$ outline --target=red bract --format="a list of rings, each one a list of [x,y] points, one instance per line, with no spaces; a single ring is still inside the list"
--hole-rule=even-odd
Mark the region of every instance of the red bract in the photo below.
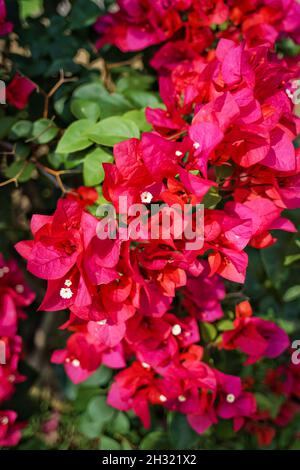
[[[6,90],[6,94],[7,102],[18,109],[23,109],[27,106],[29,98],[32,92],[36,89],[36,85],[27,78],[22,76],[18,73],[16,73],[13,79],[8,85]]]
[[[289,339],[285,331],[273,323],[269,321],[254,317],[249,317],[247,318],[239,318],[234,321],[235,330],[223,332],[222,347],[226,349],[238,349],[245,353],[248,356],[246,364],[252,364],[263,357],[275,358],[279,356],[282,352],[288,348],[289,344]]]
[[[14,411],[0,410],[0,446],[6,447],[13,446],[17,445],[21,438],[21,430],[23,425],[16,423],[17,415]]]
[[[15,260],[11,260],[5,261],[0,252],[0,360],[0,407],[5,407],[5,402],[11,399],[14,393],[16,384],[25,380],[25,377],[20,374],[18,370],[19,363],[22,350],[22,341],[21,337],[16,335],[18,324],[18,318],[27,318],[22,309],[30,305],[36,296],[26,284],[24,277]],[[0,446],[13,446],[17,445],[22,436],[20,431],[23,426],[15,422],[17,419],[17,414],[13,411],[7,411],[0,409]]]
[[[12,23],[7,21],[6,18],[7,15],[6,8],[5,0],[0,0],[0,36],[4,36],[12,32],[13,28],[13,24]]]
[[[299,42],[299,5],[296,0],[275,0],[236,1],[224,2],[220,0],[209,1],[193,0],[162,2],[135,1],[131,2],[119,0],[119,12],[100,17],[95,27],[101,38],[97,41],[99,47],[106,43],[112,43],[124,51],[140,50],[154,44],[158,44],[172,38],[172,42],[166,44],[174,44],[179,34],[186,42],[186,49],[194,49],[201,52],[213,42],[212,28],[217,29],[216,26],[228,23],[227,28],[222,28],[215,34],[219,37],[223,36],[232,38],[239,41],[241,33],[252,44],[256,45],[263,42],[273,45],[279,35],[286,34]]]
[[[115,223],[115,238],[102,240],[97,235],[100,221],[85,209],[98,198],[95,190],[82,187],[60,200],[53,216],[34,215],[31,226],[33,240],[17,243],[17,250],[27,261],[28,271],[49,282],[46,295],[40,308],[51,311],[69,308],[70,317],[63,327],[72,333],[65,349],[53,352],[52,361],[63,365],[75,384],[87,379],[102,363],[113,369],[124,369],[116,375],[108,395],[109,404],[121,410],[133,410],[146,427],[150,426],[150,405],[157,405],[185,414],[191,427],[201,434],[220,419],[232,419],[235,431],[245,425],[249,432],[257,435],[261,444],[269,443],[274,435],[274,423],[267,412],[260,410],[250,390],[255,383],[219,371],[205,363],[212,347],[246,353],[246,366],[264,358],[276,358],[288,348],[289,341],[285,332],[272,322],[252,316],[252,308],[248,300],[238,304],[233,325],[225,318],[218,322],[227,313],[221,301],[227,301],[224,282],[244,284],[248,264],[247,247],[262,249],[275,243],[274,230],[296,231],[294,225],[282,215],[283,209],[299,207],[299,152],[293,144],[300,127],[290,99],[293,80],[300,74],[297,62],[280,58],[274,51],[275,41],[285,35],[297,40],[299,27],[298,4],[294,1],[222,1],[182,0],[170,1],[120,0],[118,12],[99,18],[96,27],[101,36],[98,46],[111,42],[124,51],[142,50],[147,47],[164,43],[151,60],[152,66],[158,71],[160,92],[166,109],[146,109],[146,115],[154,130],[114,145],[114,163],[104,163],[103,196],[112,203],[121,220]],[[162,220],[151,213],[152,205],[164,202],[163,215],[176,203],[181,209],[188,203],[192,209],[192,226],[196,223],[195,213],[200,202],[204,204],[203,244],[194,249],[188,248],[186,235],[181,228],[179,237],[172,233],[164,237]],[[280,387],[288,398],[277,419],[278,426],[287,421],[296,411],[293,400],[299,397],[299,373],[289,366]],[[155,223],[157,237],[149,237],[150,227],[144,222],[136,238],[130,230],[124,237],[123,220],[138,221],[130,209],[132,203],[144,203],[146,215]],[[217,329],[202,322],[215,323],[224,333],[209,341],[210,347],[205,349],[205,332]],[[127,197],[127,206],[123,205],[121,197]]]

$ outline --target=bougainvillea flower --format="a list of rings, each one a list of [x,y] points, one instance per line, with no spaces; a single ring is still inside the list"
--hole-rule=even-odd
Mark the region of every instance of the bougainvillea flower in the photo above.
[[[219,402],[217,408],[217,414],[224,419],[234,419],[234,427],[235,431],[238,431],[244,423],[244,418],[253,415],[256,410],[256,402],[253,394],[242,390],[242,386],[241,379],[238,377],[224,374],[216,370],[216,375],[218,380],[219,390]]]
[[[226,349],[238,349],[245,353],[248,356],[246,364],[252,364],[264,357],[275,358],[281,354],[289,345],[289,339],[285,331],[272,322],[255,317],[250,317],[246,318],[239,318],[234,321],[235,330],[223,332],[222,347]]]
[[[0,256],[0,336],[15,336],[17,329],[17,323],[18,317],[23,317],[22,307],[26,307],[31,304],[35,297],[34,292],[28,287],[23,275],[16,262],[17,261],[11,260],[5,261],[1,253]]]
[[[12,80],[8,85],[6,89],[6,98],[8,103],[18,109],[23,109],[27,106],[29,98],[32,92],[36,89],[36,85],[27,78],[20,75],[20,74],[16,73],[16,74]]]
[[[15,390],[15,385],[20,382],[24,381],[25,378],[18,372],[18,368],[22,347],[22,341],[21,337],[17,336],[11,337],[4,337],[0,337],[1,345],[5,345],[5,364],[0,364],[0,402],[10,399],[13,394]]]
[[[184,293],[183,305],[188,309],[189,313],[202,321],[208,322],[212,322],[224,316],[221,306],[221,300],[223,300],[225,296],[225,290],[224,285],[220,277],[216,275],[209,277],[209,268],[207,262],[204,263],[205,269],[198,277],[189,276]]]
[[[65,350],[58,350],[53,353],[51,360],[53,363],[60,364],[64,364],[65,369],[67,374],[74,383],[79,383],[87,379],[100,365],[102,361],[101,353],[102,349],[97,343],[93,342],[93,338],[86,334],[82,333],[77,333],[68,338],[67,347]]]
[[[13,24],[10,22],[6,21],[6,16],[7,16],[5,0],[0,0],[0,36],[4,36],[12,32],[13,28]]]
[[[67,198],[70,199],[74,199],[79,200],[83,207],[85,207],[91,205],[92,205],[96,202],[98,198],[98,194],[95,188],[83,186],[81,186],[75,190],[73,190],[67,194]]]
[[[5,447],[16,446],[19,442],[21,438],[21,430],[23,425],[16,423],[17,417],[17,413],[13,411],[9,410],[0,410],[0,446]]]

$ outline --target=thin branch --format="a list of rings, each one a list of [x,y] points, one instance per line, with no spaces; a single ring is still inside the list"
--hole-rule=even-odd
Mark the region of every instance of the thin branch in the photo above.
[[[27,166],[29,162],[26,161],[19,172],[13,177],[5,181],[0,183],[0,187],[3,187],[9,184],[14,183],[15,183],[16,187],[18,187],[18,180],[24,171]]]
[[[57,185],[61,190],[64,194],[68,193],[71,191],[69,188],[65,187],[62,181],[61,176],[61,175],[72,174],[81,174],[81,170],[54,170],[44,165],[39,162],[36,161],[34,162],[36,166],[43,174],[54,177],[54,181],[56,181]]]
[[[48,118],[49,110],[49,103],[50,99],[63,84],[76,81],[78,79],[74,77],[72,78],[65,78],[63,69],[61,69],[60,72],[60,77],[58,81],[52,88],[49,92],[45,92],[42,88],[38,87],[40,92],[44,95],[45,99],[44,105],[43,118]]]

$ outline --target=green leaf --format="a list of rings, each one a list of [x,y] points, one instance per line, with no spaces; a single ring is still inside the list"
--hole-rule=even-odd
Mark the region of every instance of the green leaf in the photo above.
[[[300,285],[296,285],[291,287],[283,294],[283,298],[284,302],[290,302],[295,300],[299,298],[300,296]]]
[[[141,132],[147,132],[151,130],[152,126],[147,122],[144,110],[131,110],[124,114],[123,117],[125,119],[129,119],[129,120],[134,122],[137,126]]]
[[[93,421],[85,414],[84,414],[80,416],[78,423],[78,427],[80,432],[88,438],[91,439],[96,439],[94,438],[100,437],[103,426],[103,422],[97,422]]]
[[[11,131],[17,138],[28,137],[32,134],[31,133],[33,126],[32,122],[27,120],[21,120],[17,122],[12,126]]]
[[[32,135],[39,144],[45,144],[49,142],[55,138],[58,133],[58,129],[56,125],[52,121],[48,119],[43,118],[38,120],[33,124],[33,126]]]
[[[20,183],[23,183],[27,181],[31,178],[32,174],[35,169],[35,165],[31,163],[30,163],[25,166],[24,165],[24,161],[15,161],[7,168],[5,172],[5,176],[8,178],[13,178],[17,176],[21,171],[22,169],[22,173],[17,178]]]
[[[226,441],[234,439],[235,433],[233,429],[232,422],[228,420],[220,420],[216,426],[215,429],[216,436],[222,441]]]
[[[4,117],[0,119],[0,139],[2,139],[8,135],[12,127],[16,121],[16,118],[12,117]]]
[[[199,440],[199,436],[190,426],[187,421],[186,416],[180,413],[173,413],[169,419],[169,435],[171,443],[175,449],[185,449],[190,448]]]
[[[107,384],[108,383],[112,376],[112,370],[104,366],[101,366],[96,372],[89,377],[86,381],[82,383],[81,387],[88,386],[102,386]]]
[[[104,423],[108,422],[113,416],[115,412],[115,410],[106,403],[106,398],[102,396],[100,396],[92,399],[89,403],[87,409],[87,413],[93,421]]]
[[[300,254],[293,254],[295,255],[290,255],[286,256],[284,262],[284,266],[289,266],[294,263],[300,260]]]
[[[126,91],[125,95],[134,105],[140,109],[141,108],[149,107],[156,108],[161,104],[157,96],[152,92],[143,91],[134,89],[133,89]]]
[[[234,326],[232,321],[228,319],[222,319],[217,323],[217,327],[219,331],[226,331],[234,329]]]
[[[212,187],[204,197],[202,201],[203,205],[204,203],[205,208],[215,208],[218,203],[222,200],[222,198],[219,194],[216,188]]]
[[[103,97],[108,95],[108,93],[101,81],[96,81],[98,82],[95,82],[84,84],[80,86],[75,90],[73,94],[73,98],[78,99],[92,101],[98,101]]]
[[[133,105],[122,95],[114,93],[110,95],[109,94],[102,96],[99,102],[100,106],[101,114],[102,118],[106,118],[114,116],[119,116],[132,109]]]
[[[20,15],[21,19],[26,20],[26,18],[31,17],[33,18],[38,16],[42,13],[43,9],[43,0],[18,0],[19,1]]]
[[[65,154],[60,154],[56,152],[52,152],[47,155],[47,158],[51,166],[56,169],[60,167],[64,162],[65,164],[66,156]]]
[[[70,21],[70,28],[74,30],[77,29],[81,29],[86,28],[91,25],[95,23],[101,12],[98,6],[92,1],[82,0],[78,0],[73,4],[69,19]]]
[[[270,415],[274,420],[278,414],[282,404],[285,400],[285,397],[280,395],[275,395],[270,393],[266,394],[260,393],[255,393],[255,397],[257,402],[258,408],[261,410],[265,410],[269,411]]]
[[[130,423],[129,419],[125,413],[121,412],[119,412],[112,422],[110,428],[111,433],[116,433],[120,434],[125,435],[129,432],[130,428]]]
[[[103,163],[113,162],[113,156],[105,151],[101,148],[98,148],[88,154],[84,160],[83,166],[83,170],[84,184],[87,186],[95,186],[101,183],[104,179],[104,170],[102,164]]]
[[[76,99],[72,101],[71,106],[71,110],[74,116],[78,119],[89,119],[92,121],[96,122],[100,117],[100,108],[97,102],[86,100],[80,99]]]
[[[207,322],[201,322],[200,329],[201,327],[201,336],[204,340],[206,342],[210,342],[214,341],[217,337],[218,332],[216,327],[212,324]]]
[[[171,449],[171,446],[169,442],[168,437],[166,433],[162,431],[154,431],[145,436],[140,445],[140,450],[166,450]]]
[[[121,450],[121,445],[115,440],[109,437],[105,436],[101,436],[101,438],[99,448],[101,450]]]
[[[80,120],[71,124],[66,130],[57,147],[56,152],[62,154],[76,152],[87,148],[91,146],[92,142],[88,135],[94,125],[93,121],[87,120]]]
[[[138,127],[134,122],[127,119],[121,117],[115,116],[103,120],[96,124],[93,129],[88,135],[90,139],[94,142],[98,144],[109,146],[113,146],[118,143],[122,141],[133,137],[138,138],[140,137],[140,133]]]
[[[120,77],[116,82],[117,91],[120,93],[123,93],[130,90],[146,90],[150,88],[154,81],[154,77],[135,72],[131,69],[127,69],[124,76]]]
[[[30,154],[31,153],[31,149],[29,145],[27,145],[22,142],[17,142],[15,148],[15,154],[17,158],[23,159],[27,158]]]

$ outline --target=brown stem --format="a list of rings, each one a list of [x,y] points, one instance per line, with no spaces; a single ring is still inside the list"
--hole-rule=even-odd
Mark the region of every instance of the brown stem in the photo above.
[[[3,187],[11,183],[15,183],[16,187],[18,187],[18,180],[27,166],[29,162],[26,161],[19,172],[13,177],[5,181],[0,183],[0,187]]]

